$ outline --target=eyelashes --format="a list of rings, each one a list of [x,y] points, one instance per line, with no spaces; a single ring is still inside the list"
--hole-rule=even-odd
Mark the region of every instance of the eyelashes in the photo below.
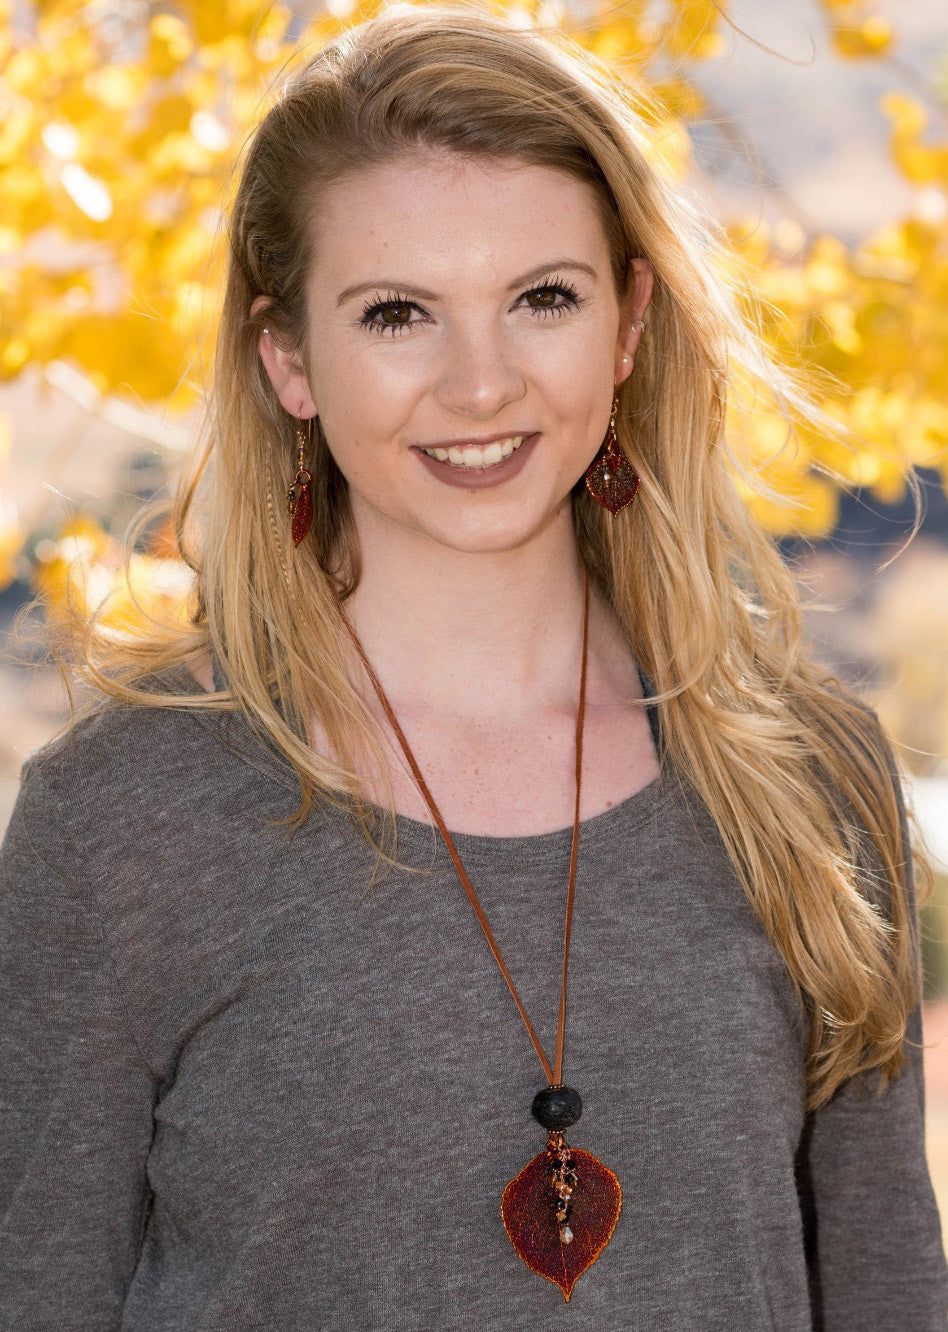
[[[411,321],[410,316],[412,310],[422,311],[422,307],[407,297],[397,293],[390,293],[384,298],[376,291],[374,301],[366,304],[358,321],[359,326],[381,335],[388,333],[394,335],[409,331],[418,321]],[[532,297],[559,297],[563,303],[527,306],[534,317],[563,316],[578,308],[584,300],[568,281],[554,277],[523,293],[519,300]],[[396,317],[390,321],[382,317],[386,313],[394,313]]]

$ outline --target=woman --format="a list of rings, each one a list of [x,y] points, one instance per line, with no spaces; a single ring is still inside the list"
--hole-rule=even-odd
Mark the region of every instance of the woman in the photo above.
[[[729,354],[793,401],[714,278],[705,235],[648,168],[633,100],[577,49],[469,10],[401,7],[355,29],[304,65],[253,136],[237,191],[208,450],[179,504],[180,536],[195,565],[199,598],[192,628],[91,655],[89,669],[110,700],[29,761],[3,855],[5,946],[4,1327],[54,1329],[453,1328],[934,1330],[946,1326],[948,1279],[924,1154],[916,911],[896,780],[875,717],[802,655],[791,583],[734,492],[722,437]]]

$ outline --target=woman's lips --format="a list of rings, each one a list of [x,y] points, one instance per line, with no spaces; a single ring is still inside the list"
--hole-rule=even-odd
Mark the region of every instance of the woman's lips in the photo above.
[[[506,458],[497,463],[483,467],[469,467],[439,460],[416,446],[412,450],[431,474],[445,484],[464,489],[477,489],[495,486],[513,478],[522,470],[540,437],[539,432],[524,437],[522,444]]]

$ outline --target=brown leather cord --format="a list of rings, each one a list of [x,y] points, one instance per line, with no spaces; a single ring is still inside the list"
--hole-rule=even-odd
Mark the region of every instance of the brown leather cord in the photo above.
[[[341,606],[341,618],[352,639],[389,722],[399,741],[416,780],[443,839],[492,952],[520,1013],[550,1085],[561,1085],[564,1047],[567,977],[579,836],[583,738],[587,668],[589,588],[588,571],[584,568],[584,593],[581,676],[575,733],[575,802],[565,920],[561,992],[558,1019],[555,1059],[552,1067],[529,1019],[473,887],[464,869],[456,848],[379,680]]]

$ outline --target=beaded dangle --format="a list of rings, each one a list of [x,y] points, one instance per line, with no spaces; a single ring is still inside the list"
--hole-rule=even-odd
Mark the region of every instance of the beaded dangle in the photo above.
[[[309,418],[305,428],[301,419],[298,423],[296,432],[298,441],[297,470],[293,482],[288,491],[287,499],[288,509],[292,519],[292,534],[294,543],[297,547],[308,532],[312,522],[313,512],[311,485],[312,479],[311,474],[306,468],[307,453],[311,452],[313,425],[313,418]]]

